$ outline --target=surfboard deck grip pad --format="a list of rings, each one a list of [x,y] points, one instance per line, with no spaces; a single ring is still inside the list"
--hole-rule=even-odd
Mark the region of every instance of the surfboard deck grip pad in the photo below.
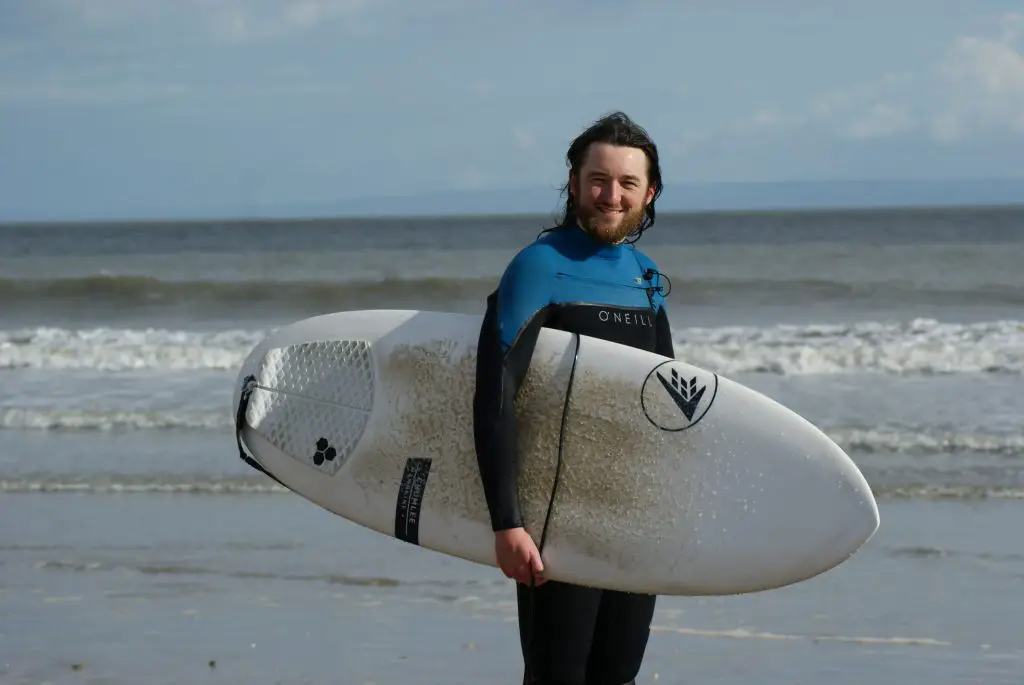
[[[331,476],[343,466],[357,445],[366,427],[373,406],[374,392],[374,367],[369,343],[358,340],[308,342],[271,349],[263,358],[247,411],[247,421],[250,426],[281,451]]]

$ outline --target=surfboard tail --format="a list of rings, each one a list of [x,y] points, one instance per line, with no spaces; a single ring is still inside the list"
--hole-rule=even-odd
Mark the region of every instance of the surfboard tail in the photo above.
[[[374,366],[369,344],[360,340],[337,340],[298,343],[254,351],[246,365],[247,369],[241,376],[236,428],[244,460],[252,466],[270,475],[274,467],[244,454],[242,442],[243,429],[250,428],[283,453],[326,475],[333,476],[344,467],[365,432],[373,406],[374,386]]]

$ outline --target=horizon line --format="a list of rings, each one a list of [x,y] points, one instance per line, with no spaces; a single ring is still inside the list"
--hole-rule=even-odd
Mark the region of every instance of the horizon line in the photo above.
[[[0,229],[13,228],[113,225],[172,225],[218,223],[235,224],[288,223],[309,224],[313,223],[365,221],[380,222],[436,220],[448,219],[462,221],[486,219],[539,219],[552,217],[553,212],[513,212],[509,211],[483,212],[472,211],[458,212],[425,212],[414,213],[376,214],[357,213],[256,215],[211,215],[148,217],[104,217],[49,219],[0,220]],[[660,218],[686,216],[725,215],[844,214],[875,213],[882,212],[1011,210],[1024,209],[1024,199],[1018,202],[889,203],[854,205],[806,205],[755,207],[674,209],[659,211]]]

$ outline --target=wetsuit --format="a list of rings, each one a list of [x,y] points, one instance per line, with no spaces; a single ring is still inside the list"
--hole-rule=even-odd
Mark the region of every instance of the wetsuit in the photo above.
[[[544,234],[514,256],[489,299],[479,338],[476,391],[474,401],[475,437],[479,466],[494,531],[523,526],[517,491],[518,466],[515,398],[530,362],[541,326],[595,337],[675,357],[665,308],[663,281],[654,262],[631,244],[601,244],[573,224]],[[608,591],[550,581],[535,587],[517,584],[520,633],[528,684],[625,684],[637,676],[646,648],[655,602],[654,596]]]

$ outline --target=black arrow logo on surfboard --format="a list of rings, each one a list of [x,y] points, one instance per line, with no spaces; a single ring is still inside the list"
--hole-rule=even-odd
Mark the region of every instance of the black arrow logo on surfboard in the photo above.
[[[666,379],[661,373],[657,373],[658,378],[676,404],[688,420],[692,420],[701,399],[706,389],[705,384],[698,391],[696,387],[697,378],[693,377],[688,380],[681,379],[674,368],[671,372],[671,380]]]

